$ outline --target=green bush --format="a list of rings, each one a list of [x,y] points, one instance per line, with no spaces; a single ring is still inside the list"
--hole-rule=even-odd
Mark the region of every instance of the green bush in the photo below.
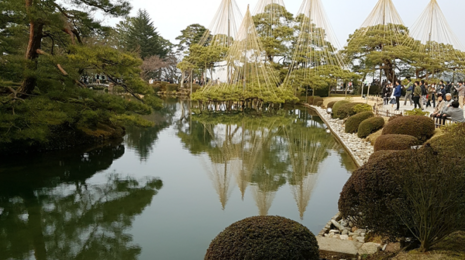
[[[389,118],[388,122],[390,122],[398,118],[403,117],[403,115],[399,114],[397,115],[395,115]]]
[[[337,118],[338,111],[341,106],[345,104],[350,103],[349,101],[345,100],[340,100],[342,101],[337,101],[333,106],[333,115],[332,113],[333,118]]]
[[[259,216],[244,219],[229,226],[212,241],[206,253],[205,260],[235,260],[252,259],[295,260],[319,260],[319,248],[315,237],[306,227],[299,223],[282,217],[274,216]]]
[[[383,135],[394,134],[398,134],[414,136],[423,143],[429,139],[434,135],[435,130],[435,126],[434,122],[431,118],[423,116],[402,116],[404,117],[399,117],[393,120],[386,125],[383,130]]]
[[[327,108],[333,108],[333,106],[339,101],[331,101],[333,102],[329,102],[327,106]]]
[[[374,151],[391,150],[409,150],[413,146],[420,145],[419,140],[415,137],[407,135],[403,135],[393,134],[391,135],[383,135],[378,138],[374,146]]]
[[[358,132],[358,137],[361,138],[365,138],[369,136],[370,134],[374,133],[383,128],[385,124],[385,120],[381,117],[374,117],[365,120],[359,125]]]
[[[337,118],[342,119],[344,119],[354,115],[358,113],[355,111],[355,107],[356,107],[362,104],[360,103],[345,103],[347,104],[343,104],[338,108],[337,117]]]
[[[374,117],[374,116],[373,112],[363,112],[352,116],[348,118],[345,124],[345,132],[348,133],[356,133],[358,130],[361,123],[369,118]]]
[[[321,102],[319,101],[323,102],[323,98],[316,96],[315,97],[311,96],[307,98],[307,103],[311,105],[315,105],[319,102]]]
[[[323,101],[318,101],[316,104],[316,106],[321,107],[323,106]]]
[[[168,84],[166,88],[166,91],[171,91],[169,92],[178,91],[179,89],[179,85],[177,84]]]
[[[372,112],[373,110],[373,109],[370,105],[366,104],[359,104],[357,105],[353,108],[356,114],[363,112]]]

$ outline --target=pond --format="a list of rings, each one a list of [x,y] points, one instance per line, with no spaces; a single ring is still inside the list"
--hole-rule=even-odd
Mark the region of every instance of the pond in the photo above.
[[[202,259],[211,240],[225,228],[234,222],[250,216],[263,215],[279,215],[298,221],[317,234],[337,211],[339,194],[355,166],[350,157],[326,130],[322,120],[305,108],[289,108],[274,115],[191,115],[188,102],[166,101],[163,110],[146,118],[155,122],[157,126],[147,129],[129,127],[124,140],[87,149],[5,158],[0,163],[0,259],[35,259],[40,260],[61,259]]]

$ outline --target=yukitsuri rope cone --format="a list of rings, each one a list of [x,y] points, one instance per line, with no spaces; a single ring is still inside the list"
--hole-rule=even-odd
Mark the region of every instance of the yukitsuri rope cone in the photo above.
[[[256,110],[267,110],[275,107],[276,104],[281,104],[287,101],[295,101],[296,99],[291,90],[281,87],[277,74],[266,59],[265,53],[260,41],[249,8],[246,13],[235,40],[229,50],[225,59],[227,68],[230,68],[230,76],[227,82],[212,85],[208,85],[192,95],[192,100],[201,102],[201,108],[204,110],[226,110],[248,108],[252,108]]]
[[[321,0],[304,0],[297,14],[296,20],[300,25],[300,31],[293,58],[285,84],[293,88],[297,88],[323,86],[327,85],[336,78],[343,78],[348,71],[341,55],[338,51],[340,45],[330,24],[323,7]]]
[[[284,1],[282,0],[259,0],[253,12],[253,15],[256,15],[265,12],[267,8],[275,8],[279,6],[285,7]]]
[[[430,77],[440,76],[435,74],[444,72],[444,66],[448,72],[455,71],[456,67],[465,65],[464,47],[454,33],[440,7],[437,0],[431,0],[420,16],[411,28],[410,33],[411,38],[404,44],[415,50],[422,57],[417,57],[415,66],[421,69],[417,69],[417,77]]]

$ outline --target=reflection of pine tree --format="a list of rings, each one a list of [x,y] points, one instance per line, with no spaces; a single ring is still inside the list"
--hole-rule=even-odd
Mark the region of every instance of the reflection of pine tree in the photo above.
[[[3,201],[0,205],[4,209],[4,213],[0,216],[0,259],[27,259],[32,250],[36,259],[136,259],[142,249],[136,245],[132,244],[131,236],[125,232],[129,228],[135,216],[141,213],[144,208],[151,203],[152,198],[162,186],[162,181],[154,179],[148,180],[142,183],[133,179],[122,179],[117,176],[111,176],[105,185],[92,185],[73,189],[66,185],[53,189],[23,190],[20,197],[11,198],[7,201]]]
[[[318,169],[321,162],[329,155],[328,151],[336,146],[336,144],[333,138],[327,135],[323,128],[315,127],[307,127],[300,124],[285,129],[285,134],[288,141],[288,148],[292,169],[288,177],[288,180],[292,187],[293,194],[299,210],[301,219],[303,219],[304,214],[317,180],[319,171]]]

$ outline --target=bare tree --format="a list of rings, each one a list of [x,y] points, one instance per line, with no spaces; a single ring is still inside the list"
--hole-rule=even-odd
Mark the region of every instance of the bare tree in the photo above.
[[[178,62],[178,58],[174,55],[169,55],[163,59],[158,56],[152,56],[145,59],[141,67],[142,71],[142,77],[146,80],[153,78],[159,78],[159,79],[163,78],[175,81],[179,76],[179,72],[176,66],[177,66]]]

